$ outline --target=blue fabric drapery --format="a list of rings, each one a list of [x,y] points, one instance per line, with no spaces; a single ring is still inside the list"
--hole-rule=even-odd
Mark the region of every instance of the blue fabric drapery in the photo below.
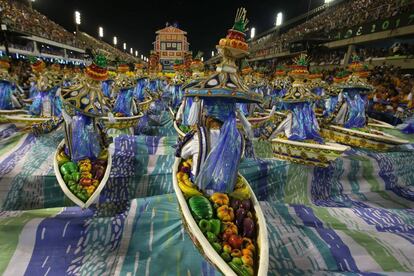
[[[113,110],[114,113],[121,113],[126,116],[133,116],[132,110],[133,98],[134,90],[133,88],[129,88],[127,89],[122,89],[120,90],[115,103]]]
[[[12,88],[12,84],[9,82],[4,81],[0,81],[0,109],[6,110],[10,110],[13,109],[12,98],[13,89]]]
[[[366,96],[361,96],[358,89],[344,89],[344,97],[347,102],[348,106],[348,112],[346,118],[346,122],[344,123],[344,127],[349,128],[363,128],[366,124],[366,116],[365,112],[366,102]]]
[[[219,101],[210,99],[212,100],[205,100],[206,114],[223,122],[217,144],[213,146],[204,163],[200,170],[199,174],[196,179],[196,185],[200,188],[208,193],[221,192],[225,192],[229,193],[233,191],[236,183],[239,163],[241,158],[241,150],[242,138],[237,128],[235,111],[236,107],[235,103],[221,100]]]
[[[296,141],[313,140],[322,143],[323,140],[319,132],[319,128],[315,114],[312,107],[312,103],[304,102],[300,103],[289,103],[285,105],[292,113],[291,135],[287,138],[290,140]]]

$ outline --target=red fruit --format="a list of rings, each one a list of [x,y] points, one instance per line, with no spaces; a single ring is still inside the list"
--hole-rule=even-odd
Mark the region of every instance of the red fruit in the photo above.
[[[243,238],[237,235],[232,235],[228,240],[228,242],[233,249],[241,249],[242,241],[243,243]]]
[[[226,240],[230,240],[228,239],[233,235],[234,235],[233,233],[229,231],[225,231],[222,236],[223,240],[228,241]]]

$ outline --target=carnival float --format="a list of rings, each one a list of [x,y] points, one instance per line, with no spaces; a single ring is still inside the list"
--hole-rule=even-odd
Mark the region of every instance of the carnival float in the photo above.
[[[268,247],[266,222],[259,203],[247,181],[238,172],[239,163],[242,156],[243,138],[236,126],[236,113],[239,117],[241,113],[236,111],[236,103],[260,103],[262,99],[258,94],[251,93],[238,75],[235,61],[247,55],[244,33],[248,22],[245,9],[241,8],[237,12],[234,27],[228,31],[226,38],[222,39],[217,47],[219,53],[222,57],[222,62],[218,65],[215,73],[191,88],[185,91],[185,97],[195,98],[189,114],[197,131],[188,133],[178,146],[176,160],[173,166],[173,184],[185,227],[194,243],[203,255],[220,271],[226,275],[267,275],[268,267]]]
[[[368,84],[366,79],[369,73],[356,55],[349,67],[350,73],[346,72],[342,72],[335,80],[336,91],[339,92],[338,96],[331,96],[329,104],[331,107],[333,100],[337,102],[335,108],[323,122],[321,126],[321,133],[324,138],[343,144],[356,147],[360,147],[375,150],[387,150],[399,145],[408,144],[407,140],[401,139],[374,128],[389,128],[391,127],[387,124],[377,120],[371,120],[372,127],[370,127],[369,119],[366,114],[367,100],[367,95],[373,92],[372,86]],[[333,97],[338,97],[336,101]],[[333,110],[332,106],[329,110]]]
[[[100,193],[107,183],[111,169],[112,163],[112,159],[111,152],[109,148],[109,141],[101,121],[104,116],[107,116],[110,111],[110,106],[102,91],[102,82],[108,78],[107,63],[106,58],[101,55],[96,55],[94,62],[85,69],[85,76],[79,86],[62,94],[65,139],[58,146],[54,158],[54,171],[59,184],[65,195],[73,202],[82,208],[86,208],[96,201]]]
[[[129,71],[129,66],[122,62],[117,69],[117,74],[114,80],[113,89],[114,99],[111,105],[112,109],[108,116],[102,117],[102,121],[109,132],[113,132],[113,134],[125,133],[132,134],[134,133],[133,129],[138,123],[143,114],[139,112],[137,102],[134,93],[137,86],[136,79]]]
[[[280,101],[284,103],[287,113],[278,113],[279,121],[264,129],[263,137],[267,138],[272,144],[273,155],[277,158],[303,164],[326,167],[334,160],[341,156],[349,147],[338,144],[325,141],[321,136],[319,124],[314,110],[315,106],[314,103],[322,98],[312,93],[305,82],[310,75],[307,69],[308,63],[308,59],[306,55],[302,55],[295,59],[295,65],[288,75],[293,78],[293,82],[290,87]]]

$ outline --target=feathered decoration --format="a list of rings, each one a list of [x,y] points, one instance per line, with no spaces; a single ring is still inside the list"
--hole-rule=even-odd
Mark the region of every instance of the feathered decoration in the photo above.
[[[234,26],[233,24],[233,29],[244,33],[246,31],[246,27],[249,21],[246,17],[247,11],[244,7],[238,9],[236,14],[235,21]]]

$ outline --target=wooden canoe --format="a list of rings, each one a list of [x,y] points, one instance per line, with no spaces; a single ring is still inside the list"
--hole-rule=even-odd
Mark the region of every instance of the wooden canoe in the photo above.
[[[172,172],[173,174],[173,187],[176,194],[184,225],[188,233],[201,254],[215,267],[223,274],[229,276],[237,276],[236,274],[214,249],[200,229],[191,212],[187,202],[178,184],[177,173],[181,162],[181,158],[176,158],[174,163]],[[259,202],[247,181],[242,177],[244,181],[250,190],[252,206],[255,209],[256,217],[258,255],[258,259],[256,273],[257,276],[266,276],[268,273],[269,251],[268,236],[265,218]]]
[[[62,140],[58,146],[54,156],[54,171],[58,182],[64,194],[74,203],[83,209],[88,208],[91,204],[97,200],[102,190],[105,186],[109,178],[110,173],[112,164],[112,158],[111,153],[112,152],[108,151],[108,157],[106,170],[104,175],[102,179],[97,187],[93,193],[86,202],[85,202],[80,199],[74,194],[72,192],[66,184],[62,177],[58,163],[57,158],[59,152],[63,150],[65,144],[65,140]]]

